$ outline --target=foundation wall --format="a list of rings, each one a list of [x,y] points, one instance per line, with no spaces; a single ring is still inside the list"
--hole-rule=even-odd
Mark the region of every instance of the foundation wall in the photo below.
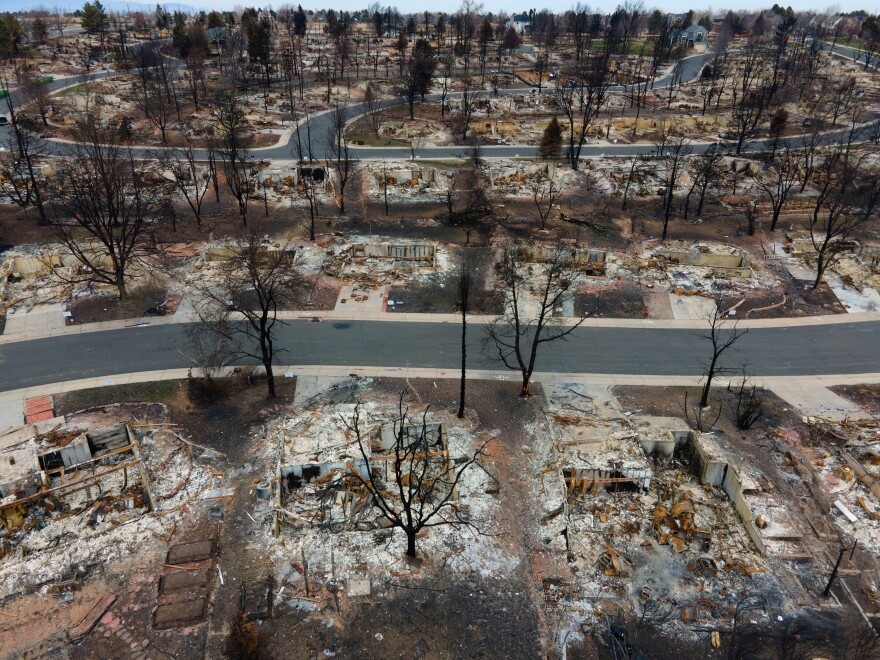
[[[667,431],[664,435],[656,435],[645,437],[640,434],[639,441],[644,452],[647,456],[655,455],[666,458],[671,458],[677,445],[678,441],[675,436],[671,431]]]
[[[231,259],[236,255],[236,251],[229,247],[218,246],[209,248],[201,255],[204,262],[223,262]],[[285,251],[287,263],[293,264],[296,251],[291,249]],[[274,247],[265,248],[265,254],[277,253],[278,249]]]
[[[656,254],[676,263],[686,265],[718,268],[739,269],[743,268],[748,269],[748,262],[744,257],[738,254],[719,254],[672,250],[658,250]]]
[[[11,270],[21,276],[30,278],[50,273],[54,269],[63,267],[74,268],[81,266],[81,262],[71,254],[56,254],[32,256],[13,257],[10,261]],[[95,253],[87,254],[88,258],[94,265],[104,268],[112,266],[112,259],[108,256]]]
[[[342,471],[348,469],[349,465],[362,476],[366,477],[368,471],[366,462],[362,459],[361,460],[346,462],[310,463],[295,465],[281,465],[279,470],[281,478],[286,482],[289,477],[292,476],[307,483],[320,478],[328,476],[335,471]]]
[[[722,488],[731,500],[744,526],[746,531],[758,550],[762,555],[766,554],[766,548],[754,523],[755,517],[748,505],[744,497],[742,484],[738,475],[735,469],[728,469],[723,483]]]
[[[433,261],[435,254],[435,246],[428,244],[402,244],[382,243],[380,244],[372,244],[354,245],[351,249],[351,255],[356,258],[378,258],[416,260]]]
[[[650,470],[638,469],[607,470],[584,468],[570,468],[563,471],[566,486],[571,488],[571,485],[586,482],[598,482],[599,486],[612,490],[615,484],[622,483],[630,483],[645,491],[649,489],[653,474]]]
[[[598,274],[605,273],[606,251],[591,249],[583,250],[571,250],[570,255],[575,266],[584,268],[589,272],[594,272]],[[549,263],[554,257],[555,249],[531,246],[522,246],[517,249],[517,260],[521,262],[534,263]]]
[[[762,555],[766,553],[766,547],[754,522],[755,517],[746,500],[742,482],[735,468],[725,461],[711,457],[701,443],[698,435],[694,434],[691,438],[691,445],[698,464],[698,471],[702,483],[709,484],[722,489],[731,501],[748,535]]]
[[[698,474],[702,483],[718,487],[722,485],[727,467],[727,463],[710,457],[701,443],[698,436],[694,434],[691,439],[691,447],[698,462]]]

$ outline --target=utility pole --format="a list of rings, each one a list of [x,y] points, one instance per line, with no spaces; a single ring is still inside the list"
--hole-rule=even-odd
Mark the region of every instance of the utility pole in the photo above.
[[[827,597],[830,595],[830,591],[837,576],[840,563],[845,552],[850,551],[850,560],[852,557],[858,544],[857,540],[851,548],[841,548],[830,577],[826,587],[823,592],[823,597]]]

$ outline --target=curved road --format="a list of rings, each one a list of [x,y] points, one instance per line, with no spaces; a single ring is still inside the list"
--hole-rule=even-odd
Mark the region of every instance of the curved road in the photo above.
[[[304,158],[309,156],[307,146],[310,135],[312,157],[317,160],[332,158],[332,113],[324,112],[312,117],[301,125],[286,144],[252,150],[252,155],[260,160],[297,161],[297,133],[301,142]],[[581,158],[608,156],[630,157],[651,155],[655,150],[653,144],[626,144],[583,145]],[[407,160],[412,156],[408,147],[349,147],[354,160]],[[534,158],[538,156],[538,147],[530,145],[486,145],[481,148],[483,158]],[[714,57],[710,52],[686,57],[678,63],[682,68],[681,82],[691,82],[698,77],[706,61]],[[462,158],[467,150],[466,145],[422,148],[418,153],[419,159],[451,159]],[[116,72],[101,71],[95,73],[53,82],[48,85],[53,91],[78,82],[103,78]],[[746,140],[742,148],[742,152],[761,152],[771,149],[771,140]],[[823,134],[819,143],[826,145],[841,141],[848,134],[846,129]],[[876,136],[877,128],[873,125],[860,128],[856,134],[856,141],[866,141]],[[805,136],[792,136],[780,140],[777,146],[801,147]],[[160,148],[134,147],[135,157],[153,158]],[[501,96],[534,92],[534,87],[498,89]],[[63,143],[46,141],[46,152],[63,154],[66,148]],[[672,71],[654,82],[652,89],[666,88],[672,81]],[[348,107],[349,120],[365,113],[364,104],[354,104]],[[856,51],[843,46],[835,46],[833,52],[854,60]],[[708,150],[712,142],[691,144],[692,152],[698,154]],[[10,128],[0,128],[0,140],[6,142],[11,135]],[[399,105],[402,101],[399,97],[386,101],[385,106]],[[626,91],[627,86],[613,86],[610,91]],[[440,95],[433,94],[425,98],[430,101],[440,100]],[[20,99],[18,91],[13,89],[12,98],[18,103]],[[450,92],[446,98],[458,98],[461,92]],[[825,44],[827,50],[832,51],[831,44]],[[207,152],[201,155],[207,159]]]
[[[331,157],[330,146],[333,139],[331,134],[333,117],[329,112],[310,118],[308,127],[304,124],[298,130],[304,149],[310,132],[314,157],[320,159]],[[407,147],[373,147],[367,148],[349,147],[353,158],[364,160],[371,159],[408,160],[412,154]],[[484,158],[538,157],[538,147],[529,145],[485,145],[480,148]],[[618,150],[637,149],[639,154],[648,154],[654,149],[651,145],[609,145],[602,147],[584,147],[581,154],[585,157],[603,154],[614,155],[631,155]],[[713,55],[706,53],[685,58],[680,61],[682,82],[690,82],[697,78],[706,62]],[[462,157],[469,147],[462,146],[422,148],[418,156],[423,159],[450,159]],[[295,134],[287,145],[256,151],[257,157],[269,159],[290,159],[295,150],[296,138]],[[535,87],[519,88],[499,88],[499,96],[537,92]],[[669,86],[673,76],[671,72],[655,81],[651,89],[660,89]],[[364,104],[354,104],[348,107],[348,118],[352,119],[365,113]],[[619,85],[610,87],[611,92],[626,92],[628,86]],[[396,106],[402,104],[402,98],[388,100],[386,107]],[[438,101],[442,98],[438,94],[426,95],[426,101]],[[461,92],[449,92],[446,98],[453,99],[461,97]],[[475,90],[476,93],[485,94],[485,90]]]
[[[94,332],[0,344],[0,391],[86,378],[193,366],[174,347],[185,347],[187,324],[170,324]],[[296,320],[280,328],[276,344],[287,351],[276,360],[284,365],[317,365],[455,369],[460,367],[460,337],[457,324],[384,321],[326,321],[319,323]],[[686,376],[701,375],[710,349],[700,329],[645,328],[579,327],[568,340],[544,346],[538,357],[537,372]],[[725,366],[738,369],[745,364],[756,377],[807,375],[880,373],[880,322],[868,321],[751,329],[725,356]],[[503,369],[503,364],[483,346],[484,328],[471,328],[468,353],[470,369]]]
[[[320,160],[331,158],[332,130],[332,113],[324,112],[312,117],[297,129],[303,146],[304,156],[308,157],[306,146],[310,134],[313,158]],[[354,159],[409,159],[410,149],[400,147],[378,148],[363,148],[351,147],[350,151]],[[537,147],[524,145],[508,145],[504,146],[483,146],[484,158],[537,157]],[[295,133],[287,144],[253,150],[253,155],[262,160],[298,160],[296,153],[297,138]],[[681,81],[686,82],[696,79],[710,54],[700,54],[680,60],[682,70]],[[73,84],[100,79],[118,73],[106,70],[54,81],[46,86],[53,92]],[[460,158],[466,148],[465,146],[427,148],[420,151],[420,157],[440,159]],[[584,147],[584,156],[628,148],[622,145],[600,149]],[[499,96],[533,92],[533,87],[499,89]],[[349,118],[352,119],[365,113],[364,104],[354,104],[348,107]],[[45,143],[47,152],[61,154],[65,148],[63,143],[48,141]],[[664,88],[670,84],[673,75],[669,73],[653,83],[653,89]],[[152,157],[158,149],[137,147],[132,150],[140,157]],[[6,143],[11,135],[11,129],[0,127],[0,140]],[[11,97],[16,105],[21,105],[23,98],[19,90],[12,90]],[[403,99],[395,98],[385,102],[386,107],[400,105]],[[461,96],[461,92],[449,92],[446,98],[453,99]],[[439,94],[425,96],[428,101],[441,100]],[[625,91],[627,86],[613,86],[610,91]],[[649,153],[652,149],[643,145],[640,153]],[[183,66],[176,59],[176,66]],[[475,93],[486,93],[475,89]],[[621,155],[630,155],[621,151]]]

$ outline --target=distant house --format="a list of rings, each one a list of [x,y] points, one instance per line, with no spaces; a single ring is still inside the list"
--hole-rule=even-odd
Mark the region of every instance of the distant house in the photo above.
[[[216,27],[206,30],[206,34],[211,45],[216,46],[220,51],[231,34],[232,29],[228,27]]]
[[[530,30],[531,28],[531,20],[528,13],[523,13],[521,14],[514,14],[512,18],[507,21],[506,26],[507,30],[512,26],[517,32],[521,34]]]
[[[692,25],[686,28],[681,28],[674,31],[670,37],[671,44],[675,46],[685,46],[689,48],[693,48],[705,46],[708,40],[708,32],[702,25]]]

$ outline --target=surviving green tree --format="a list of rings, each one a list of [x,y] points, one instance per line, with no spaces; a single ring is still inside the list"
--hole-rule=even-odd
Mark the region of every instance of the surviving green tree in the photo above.
[[[83,5],[81,20],[81,26],[89,33],[93,33],[101,30],[107,25],[108,21],[107,15],[103,6],[99,0],[95,0],[94,3],[87,2]]]

